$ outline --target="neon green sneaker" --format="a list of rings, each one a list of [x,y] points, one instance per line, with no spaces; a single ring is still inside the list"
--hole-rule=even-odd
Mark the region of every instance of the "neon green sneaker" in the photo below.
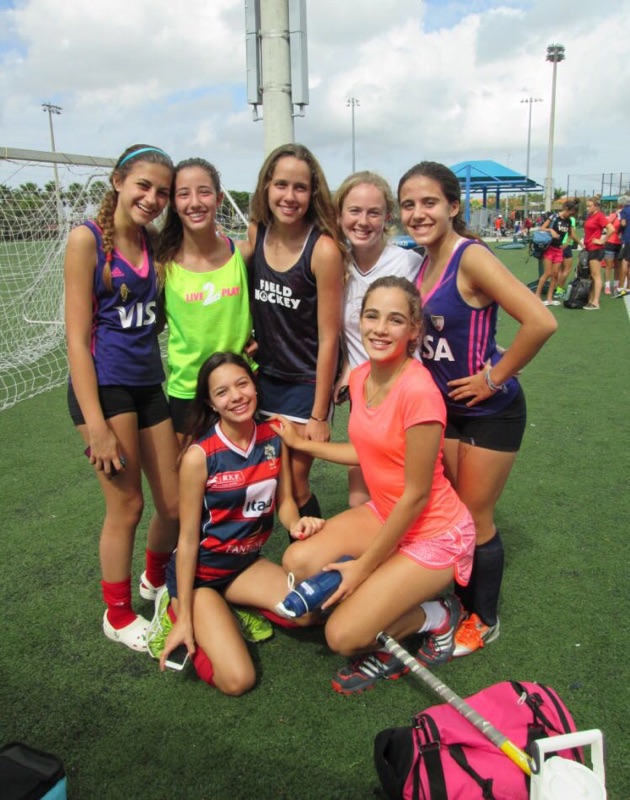
[[[167,637],[173,627],[173,623],[170,618],[168,612],[168,607],[170,603],[170,597],[166,585],[164,585],[158,590],[155,600],[155,608],[154,615],[149,625],[146,636],[147,642],[147,649],[151,657],[155,659],[159,659],[164,650]]]
[[[233,611],[239,623],[244,638],[248,641],[254,643],[264,641],[270,639],[273,635],[273,626],[265,617],[260,614],[244,608],[238,608],[234,607]]]

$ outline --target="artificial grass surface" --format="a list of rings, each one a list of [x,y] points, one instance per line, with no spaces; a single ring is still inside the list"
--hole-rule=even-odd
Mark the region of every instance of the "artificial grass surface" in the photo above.
[[[64,390],[54,390],[0,414],[2,453],[0,500],[2,511],[0,606],[3,636],[0,651],[0,744],[18,739],[61,756],[67,770],[69,798],[170,798],[302,798],[358,800],[383,797],[372,762],[373,737],[384,727],[407,724],[412,714],[437,702],[430,691],[410,677],[378,685],[374,691],[355,697],[336,696],[328,682],[343,660],[327,651],[321,631],[276,632],[275,638],[254,649],[260,680],[255,690],[240,699],[227,698],[198,681],[192,672],[159,674],[155,661],[106,640],[100,628],[102,611],[97,547],[103,507],[100,494],[66,410]],[[626,512],[628,469],[628,318],[623,301],[602,297],[602,311],[591,314],[554,307],[560,329],[522,375],[529,411],[526,438],[496,514],[507,551],[499,639],[483,651],[440,668],[439,675],[463,697],[503,679],[539,680],[558,689],[581,729],[601,726],[607,737],[607,783],[610,800],[630,798],[630,774],[625,755],[629,702],[625,646],[629,609],[626,572],[629,560]],[[326,517],[343,509],[346,501],[345,469],[317,462],[311,475]],[[536,276],[535,262],[526,263],[524,251],[497,251],[524,282]],[[134,580],[140,575],[149,508],[137,539]],[[501,313],[498,340],[509,344],[515,324]],[[287,540],[280,530],[271,539],[268,555],[279,558]],[[346,413],[336,416],[335,437],[344,438]],[[136,608],[150,617],[152,604],[137,600]]]

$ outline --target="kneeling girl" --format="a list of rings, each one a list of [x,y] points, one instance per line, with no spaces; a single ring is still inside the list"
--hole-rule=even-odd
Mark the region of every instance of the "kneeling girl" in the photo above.
[[[170,619],[174,621],[159,661],[163,670],[168,654],[182,642],[187,646],[198,676],[228,695],[242,695],[256,684],[255,668],[230,603],[271,612],[287,593],[287,579],[283,568],[262,557],[259,552],[271,534],[276,504],[280,521],[295,536],[308,536],[323,527],[323,519],[300,517],[291,493],[289,460],[281,441],[268,422],[256,422],[257,395],[254,377],[248,363],[238,354],[218,352],[206,360],[200,370],[190,418],[191,424],[180,466],[180,532],[178,546],[167,571],[167,587],[171,598]],[[298,623],[310,623],[307,617]]]
[[[334,517],[314,537],[293,543],[284,554],[284,565],[299,581],[323,568],[336,568],[342,573],[342,583],[323,608],[339,603],[330,616],[325,629],[328,645],[335,651],[356,659],[337,673],[332,682],[334,690],[346,694],[370,689],[378,678],[396,679],[407,669],[392,656],[376,649],[375,636],[382,630],[399,639],[416,632],[426,634],[416,656],[425,663],[435,665],[447,661],[452,656],[454,632],[464,612],[455,595],[434,601],[453,581],[466,585],[471,571],[475,534],[473,519],[443,474],[442,451],[446,413],[443,398],[425,367],[413,357],[422,330],[418,289],[405,278],[389,276],[374,280],[363,298],[360,317],[360,332],[369,360],[352,371],[349,382],[351,402],[348,443],[327,443],[299,438],[289,421],[281,417],[273,426],[289,446],[335,463],[361,466],[371,500]],[[353,561],[337,563],[343,554],[355,557]]]

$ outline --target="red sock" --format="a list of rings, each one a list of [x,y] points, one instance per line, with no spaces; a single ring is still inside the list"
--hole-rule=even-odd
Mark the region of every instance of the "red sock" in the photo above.
[[[192,662],[197,674],[201,680],[214,687],[213,677],[214,673],[213,664],[203,650],[197,645],[195,652],[192,657]]]
[[[131,577],[119,582],[113,583],[102,580],[101,583],[104,600],[107,606],[107,618],[109,622],[114,628],[118,630],[134,622],[137,616],[133,611],[131,605]]]
[[[197,674],[201,680],[214,687],[213,675],[214,671],[212,663],[203,650],[197,645],[195,652],[191,660]],[[167,608],[167,612],[171,621],[174,623],[178,620],[171,603]]]
[[[161,587],[165,582],[166,567],[171,557],[171,552],[157,552],[146,548],[146,578],[151,584],[155,588]]]
[[[281,627],[291,629],[301,627],[296,623],[289,619],[282,617],[274,612],[263,609],[258,609],[259,613],[261,614],[273,623]]]

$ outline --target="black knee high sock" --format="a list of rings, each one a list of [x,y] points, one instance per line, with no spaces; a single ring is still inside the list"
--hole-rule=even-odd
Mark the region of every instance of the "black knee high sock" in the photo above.
[[[487,542],[475,548],[471,578],[468,586],[462,587],[456,584],[455,592],[468,612],[476,613],[484,623],[491,626],[496,624],[499,595],[502,581],[504,562],[504,550],[498,529],[495,536]]]
[[[306,516],[321,517],[321,511],[319,503],[316,496],[313,492],[310,497],[305,504],[298,509],[300,516]]]

